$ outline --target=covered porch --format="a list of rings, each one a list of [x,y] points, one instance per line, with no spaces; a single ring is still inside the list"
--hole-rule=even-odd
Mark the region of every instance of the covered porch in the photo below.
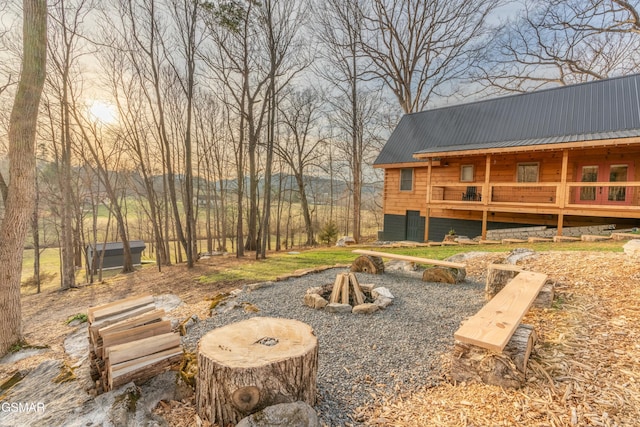
[[[640,158],[640,138],[624,138],[618,139],[543,145],[478,150],[434,151],[415,153],[414,158],[426,163],[425,241],[429,235],[429,217],[476,218],[482,220],[482,237],[486,238],[488,222],[498,215],[505,219],[510,214],[521,216],[525,214],[532,218],[546,216],[555,218],[558,235],[562,235],[565,217],[594,217],[636,219],[640,217],[640,171],[636,171],[636,163]]]

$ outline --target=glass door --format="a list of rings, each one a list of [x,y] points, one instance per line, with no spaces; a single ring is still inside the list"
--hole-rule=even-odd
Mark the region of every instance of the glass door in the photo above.
[[[619,163],[605,162],[607,163],[587,164],[580,165],[578,172],[577,181],[585,183],[610,182],[626,182],[633,177],[633,163]],[[631,203],[631,188],[624,186],[595,186],[585,186],[579,187],[579,191],[575,195],[575,203],[586,204],[611,205],[623,205]]]

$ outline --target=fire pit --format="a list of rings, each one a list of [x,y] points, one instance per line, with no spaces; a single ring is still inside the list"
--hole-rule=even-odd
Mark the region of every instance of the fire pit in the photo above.
[[[304,299],[304,304],[312,308],[333,313],[344,313],[348,312],[369,314],[385,308],[392,304],[394,297],[388,289],[383,287],[374,288],[373,284],[359,284],[355,273],[342,273],[337,275],[335,283],[307,289]]]

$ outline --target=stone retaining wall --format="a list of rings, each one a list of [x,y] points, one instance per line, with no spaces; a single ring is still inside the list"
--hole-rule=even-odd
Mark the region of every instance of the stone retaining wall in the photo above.
[[[499,240],[509,238],[521,239],[525,240],[530,237],[552,238],[557,235],[557,229],[544,226],[536,226],[532,227],[527,227],[492,230],[487,231],[487,240]],[[615,224],[609,224],[605,225],[590,226],[578,227],[564,227],[561,235],[571,237],[579,237],[583,235],[609,235],[615,228]]]

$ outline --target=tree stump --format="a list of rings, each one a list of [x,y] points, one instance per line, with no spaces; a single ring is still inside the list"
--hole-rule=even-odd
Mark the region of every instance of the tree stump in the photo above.
[[[450,375],[452,380],[457,383],[464,382],[478,382],[510,388],[518,388],[525,384],[527,364],[534,345],[537,340],[537,335],[531,325],[520,325],[502,352],[498,354],[474,345],[459,342],[455,342],[452,358],[451,371]]]
[[[521,267],[515,265],[505,264],[493,264],[488,267],[485,288],[485,296],[486,300],[490,300],[499,292],[503,289],[505,285],[522,271]]]
[[[198,344],[198,373],[196,387],[196,409],[201,419],[224,426],[230,423],[235,424],[248,415],[275,404],[303,401],[313,406],[316,401],[318,348],[317,339],[310,325],[291,319],[255,317],[216,329],[205,335]]]
[[[353,263],[351,267],[351,272],[361,272],[373,274],[380,274],[384,273],[384,263],[380,257],[367,255],[362,255],[357,258]]]

